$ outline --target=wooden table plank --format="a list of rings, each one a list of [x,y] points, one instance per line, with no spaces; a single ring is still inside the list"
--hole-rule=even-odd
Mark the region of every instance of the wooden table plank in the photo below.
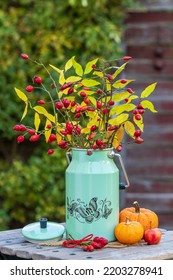
[[[80,248],[75,248],[71,249],[60,246],[42,246],[25,241],[23,237],[20,229],[16,230],[4,231],[0,232],[0,253],[6,255],[13,257],[15,256],[21,258],[27,259],[42,260],[50,259],[53,260],[93,260],[136,260],[134,259],[142,260],[173,259],[173,231],[163,231],[162,239],[160,243],[156,245],[144,245],[140,244],[126,247],[122,248],[105,248],[101,250],[95,250],[92,252],[85,252]]]

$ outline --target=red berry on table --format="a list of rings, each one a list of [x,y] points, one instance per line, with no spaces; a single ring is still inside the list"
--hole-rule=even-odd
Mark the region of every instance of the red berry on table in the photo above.
[[[24,141],[25,139],[23,135],[19,135],[17,138],[17,142],[20,143]]]
[[[53,149],[49,149],[47,152],[47,154],[51,155],[52,153],[53,155],[54,151]]]
[[[28,92],[32,92],[34,89],[35,88],[31,85],[28,85],[26,88],[27,93]]]
[[[90,252],[94,251],[94,247],[91,245],[87,245],[87,251],[91,251]]]
[[[108,244],[108,240],[106,238],[102,237],[100,237],[99,242],[104,246]]]
[[[34,83],[39,84],[43,83],[42,82],[42,78],[38,76],[35,76],[33,79]]]
[[[45,104],[45,101],[43,100],[38,100],[37,103],[41,105]]]
[[[29,59],[29,56],[26,54],[22,53],[21,55],[21,59],[22,58],[25,60]]]
[[[61,101],[59,101],[55,103],[55,107],[58,109],[62,109],[64,105]]]
[[[140,114],[136,114],[135,117],[136,120],[141,120],[141,115]]]
[[[29,139],[31,142],[35,142],[39,140],[40,136],[40,134],[34,134],[36,135],[32,135]]]

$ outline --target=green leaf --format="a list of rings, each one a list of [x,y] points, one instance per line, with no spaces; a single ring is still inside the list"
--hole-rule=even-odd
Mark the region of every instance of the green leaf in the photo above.
[[[75,61],[74,57],[73,56],[72,63],[74,68],[77,75],[82,76],[83,74],[83,69],[81,65]]]
[[[76,57],[74,56],[66,62],[65,67],[65,71],[69,70],[73,65],[73,59]]]
[[[27,97],[23,92],[16,88],[15,87],[15,91],[19,98],[25,102],[27,102],[28,98]]]
[[[84,74],[88,74],[89,73],[93,70],[92,66],[94,63],[95,65],[98,60],[98,58],[94,59],[93,60],[88,62],[86,65],[84,72]]]
[[[123,123],[128,120],[129,114],[124,114],[126,113],[122,114],[118,116],[115,118],[109,120],[108,123],[112,125],[119,125]]]
[[[35,129],[36,133],[39,129],[40,123],[41,122],[39,114],[36,112],[34,116],[34,121]]]
[[[149,109],[151,112],[156,113],[157,111],[157,109],[156,111],[152,102],[148,100],[144,100],[140,102],[143,108],[145,109]]]
[[[83,85],[87,87],[90,87],[95,86],[100,84],[101,83],[93,79],[83,79],[82,82]]]
[[[145,88],[141,94],[141,98],[146,98],[155,90],[157,83],[154,83],[150,85]]]
[[[95,107],[96,107],[97,103],[96,99],[94,97],[90,96],[88,96],[88,98]]]

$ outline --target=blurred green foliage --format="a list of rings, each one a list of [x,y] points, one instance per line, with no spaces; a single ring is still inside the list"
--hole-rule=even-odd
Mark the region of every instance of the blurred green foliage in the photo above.
[[[1,59],[0,76],[0,169],[0,201],[1,205],[0,212],[0,226],[2,228],[16,224],[24,224],[46,214],[49,219],[62,219],[64,212],[63,206],[64,184],[64,172],[65,166],[63,153],[58,151],[59,157],[53,156],[49,159],[44,153],[44,146],[33,145],[26,142],[21,145],[16,144],[16,135],[12,129],[15,124],[19,122],[23,109],[23,104],[17,97],[14,91],[15,86],[24,90],[27,85],[32,83],[32,77],[40,74],[41,69],[35,69],[35,66],[30,65],[20,58],[20,53],[27,53],[32,59],[42,61],[45,65],[52,64],[61,67],[63,61],[75,55],[80,59],[80,63],[84,63],[89,60],[95,57],[101,57],[107,60],[118,58],[123,54],[122,46],[123,22],[125,18],[127,9],[135,5],[135,0],[60,0],[51,0],[47,1],[37,0],[8,0],[0,2],[0,55]],[[41,73],[43,78],[46,73]]]

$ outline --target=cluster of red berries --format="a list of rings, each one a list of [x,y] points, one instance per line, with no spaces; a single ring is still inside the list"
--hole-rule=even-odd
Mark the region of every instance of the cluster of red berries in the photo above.
[[[133,110],[133,114],[135,115],[135,119],[137,120],[141,120],[141,115],[145,113],[145,111],[141,104],[138,104],[135,110]]]
[[[101,249],[108,244],[108,240],[106,238],[102,237],[95,237],[90,243],[82,246],[83,251],[87,251],[91,252],[95,250],[96,249]]]

